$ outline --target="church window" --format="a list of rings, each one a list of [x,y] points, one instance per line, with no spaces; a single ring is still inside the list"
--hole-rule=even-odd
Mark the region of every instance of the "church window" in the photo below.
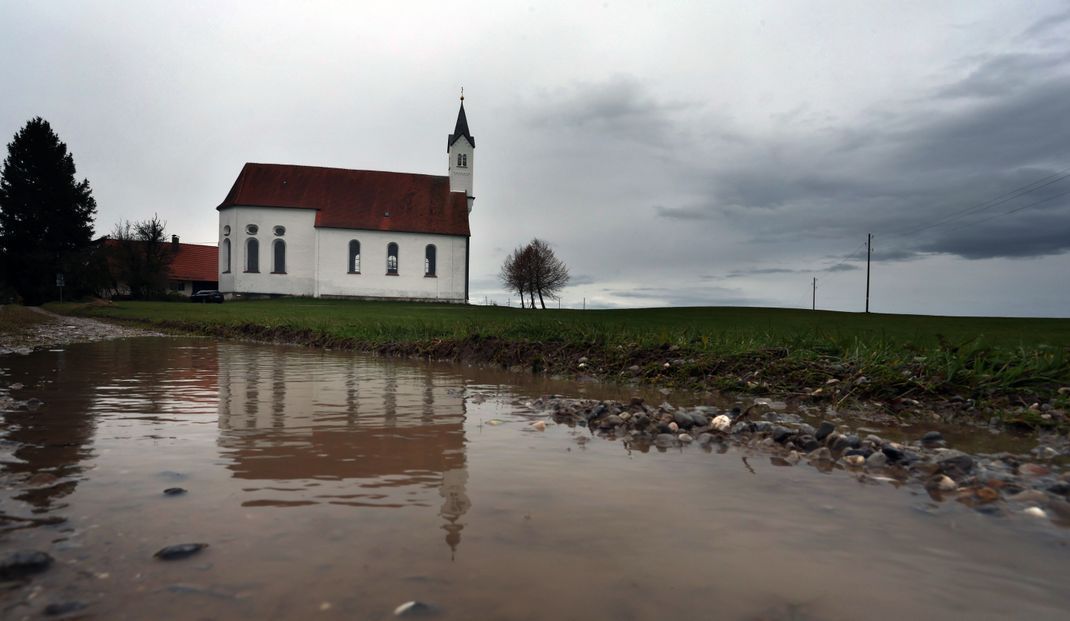
[[[286,243],[282,240],[275,240],[273,244],[273,274],[282,274],[286,273],[285,262],[286,264]]]
[[[387,275],[398,275],[398,245],[392,242],[388,244],[387,251]]]
[[[224,239],[222,243],[222,266],[223,268],[222,273],[230,273],[231,269],[231,244],[229,239]]]
[[[258,226],[254,224],[250,224],[246,226],[246,231],[248,235],[256,235],[258,232]]]
[[[276,236],[280,236],[280,237],[285,235],[286,230],[284,226],[275,226],[274,229],[274,233]]]
[[[349,243],[349,260],[348,258],[349,273],[358,274],[360,273],[360,242],[357,240],[351,240]]]
[[[223,234],[225,237],[230,235],[231,229],[230,225],[225,225],[223,228]]]
[[[427,245],[425,249],[425,276],[432,277],[436,275],[436,247],[433,245]]]
[[[259,273],[259,244],[257,238],[248,238],[246,245],[246,267],[245,271],[249,273]]]
[[[467,154],[459,153],[457,155],[457,167],[467,167]]]

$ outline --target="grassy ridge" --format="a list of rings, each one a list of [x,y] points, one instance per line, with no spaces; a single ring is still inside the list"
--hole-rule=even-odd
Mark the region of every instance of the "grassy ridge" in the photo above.
[[[1008,402],[1059,399],[1058,388],[1070,384],[1070,319],[965,318],[845,313],[765,308],[678,308],[580,311],[570,310],[526,311],[512,308],[302,299],[279,299],[207,305],[155,302],[125,302],[106,305],[53,305],[55,310],[227,336],[246,336],[441,358],[470,358],[555,372],[576,372],[579,356],[589,357],[585,371],[608,377],[629,376],[658,383],[757,392],[805,394],[812,398],[947,398],[1002,399]]]

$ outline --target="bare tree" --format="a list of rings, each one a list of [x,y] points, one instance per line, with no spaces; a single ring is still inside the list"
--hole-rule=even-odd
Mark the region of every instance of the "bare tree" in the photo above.
[[[115,225],[112,234],[113,243],[111,264],[113,269],[113,280],[126,285],[131,296],[136,299],[145,299],[163,296],[166,291],[170,264],[174,254],[172,246],[166,242],[164,232],[166,223],[154,215],[151,219],[132,223],[128,221],[122,221]]]
[[[545,298],[558,299],[560,291],[567,285],[569,278],[567,267],[555,254],[548,244],[537,238],[525,246],[516,248],[506,259],[499,274],[500,281],[509,289],[520,293],[521,307],[525,307],[524,295],[530,299],[530,308],[535,309],[535,296],[538,295],[540,306],[545,309]]]
[[[544,297],[558,300],[560,292],[568,283],[570,276],[566,265],[555,254],[548,244],[542,240],[536,238],[527,246],[531,253],[531,265],[533,288],[538,294],[541,306],[545,309]]]
[[[506,259],[499,274],[499,279],[508,290],[517,291],[520,298],[521,308],[526,308],[524,297],[529,288],[528,263],[529,256],[525,247],[517,247]]]

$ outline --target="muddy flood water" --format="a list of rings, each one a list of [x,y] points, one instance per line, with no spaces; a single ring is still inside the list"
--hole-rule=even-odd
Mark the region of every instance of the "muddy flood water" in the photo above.
[[[526,404],[545,392],[627,398],[619,389],[529,380],[475,369],[384,360],[346,353],[196,339],[140,338],[0,358],[0,379],[15,399],[39,398],[29,409],[0,413],[0,558],[20,549],[45,551],[55,559],[51,569],[0,588],[0,618],[49,618],[104,619],[389,619],[408,600],[424,601],[438,619],[707,619],[832,620],[865,619],[1070,619],[1070,529],[1020,515],[988,516],[953,502],[935,503],[919,488],[859,483],[847,472],[777,466],[759,452],[704,450],[696,445],[640,453],[577,428],[549,423],[541,433],[528,425],[543,416]],[[164,545],[206,542],[210,547],[179,561],[153,558]]]

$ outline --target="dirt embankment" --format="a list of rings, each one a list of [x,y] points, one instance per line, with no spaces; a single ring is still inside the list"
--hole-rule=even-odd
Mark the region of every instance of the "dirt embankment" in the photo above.
[[[6,322],[0,332],[0,355],[9,354],[27,354],[36,350],[53,348],[73,343],[98,341],[126,337],[159,335],[159,333],[86,318],[58,315],[36,307],[14,307],[0,306],[0,315]]]

